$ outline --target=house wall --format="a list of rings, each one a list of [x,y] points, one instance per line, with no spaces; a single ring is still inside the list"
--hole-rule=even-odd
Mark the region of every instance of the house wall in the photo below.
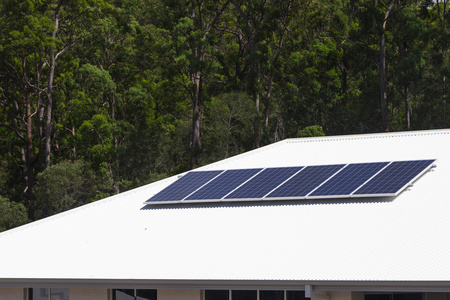
[[[25,295],[25,292],[23,288],[0,288],[0,299],[3,300],[23,300]]]
[[[313,292],[312,295],[311,300],[364,300],[365,292],[357,292],[337,291],[332,292]],[[428,292],[423,294],[423,300],[450,300],[450,293],[438,292]],[[388,292],[381,292],[384,293],[390,293]]]
[[[157,292],[157,300],[203,300],[203,292],[199,290],[167,289],[159,289]],[[69,291],[69,300],[111,300],[111,294],[108,289],[72,288]],[[310,300],[364,300],[364,292],[356,292],[336,291],[334,292],[322,292],[320,293],[314,292]],[[0,288],[0,300],[27,300],[27,289],[21,288]],[[450,293],[429,293],[424,293],[423,300],[450,300]]]
[[[192,290],[162,289],[158,289],[157,294],[157,299],[160,300],[181,300],[179,299],[186,300],[202,300],[202,291],[200,290]]]
[[[346,291],[337,291],[335,292],[331,292],[330,295],[330,300],[354,300],[356,299],[352,299],[352,292]],[[359,300],[358,298],[357,300]]]
[[[364,300],[364,293],[355,292],[347,291],[335,291],[331,292],[313,291],[311,294],[311,300]],[[450,300],[448,299],[423,299],[426,300]]]
[[[108,300],[108,290],[106,289],[89,289],[75,288],[71,288],[69,291],[69,299],[72,300]]]

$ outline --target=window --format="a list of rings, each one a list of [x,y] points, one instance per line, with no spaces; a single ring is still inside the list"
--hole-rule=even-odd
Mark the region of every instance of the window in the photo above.
[[[229,290],[206,290],[205,293],[205,300],[229,300]]]
[[[133,300],[135,295],[134,294],[135,289],[115,289],[117,290],[113,290],[113,300]]]
[[[303,291],[286,291],[286,300],[303,300],[308,299],[305,296],[305,292]]]
[[[156,300],[157,298],[157,291],[153,289],[114,289],[113,292],[113,300]]]
[[[257,300],[257,291],[255,290],[234,290],[236,291],[232,291],[232,300]]]
[[[205,300],[257,300],[259,295],[259,300],[306,300],[304,291],[286,291],[280,290],[276,291],[260,290],[261,291],[253,290],[205,290]],[[384,299],[364,299],[367,300],[386,300]],[[397,300],[410,300],[408,299],[394,299]],[[410,299],[413,300],[423,300],[421,299]]]
[[[33,289],[29,289],[29,300],[69,300],[69,289],[67,288],[31,288]]]
[[[259,291],[260,295],[259,299],[262,300],[284,300],[284,291]]]
[[[371,294],[365,294],[365,300],[422,300],[423,298],[422,293],[387,293],[373,294],[369,293]]]

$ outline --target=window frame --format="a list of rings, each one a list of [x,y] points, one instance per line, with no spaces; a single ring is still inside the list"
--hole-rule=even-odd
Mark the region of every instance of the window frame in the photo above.
[[[286,300],[288,299],[288,292],[301,292],[303,296],[303,300],[310,299],[305,297],[305,291],[303,290],[272,290],[266,289],[262,290],[256,289],[258,290],[250,290],[252,291],[256,291],[256,300],[260,300],[260,292],[263,291],[282,291],[283,293],[283,299]],[[226,300],[233,300],[233,291],[239,291],[230,289],[227,290],[223,289],[218,289],[213,291],[223,291],[228,293],[228,299]],[[203,300],[207,300],[206,296],[206,292],[211,290],[207,289],[204,289],[203,291],[202,298]]]
[[[389,300],[399,300],[398,296],[399,298],[400,296],[400,300],[404,299],[402,298],[408,295],[419,296],[420,294],[420,300],[424,300],[426,298],[425,297],[423,292],[367,292],[365,293],[364,294],[364,300],[368,299],[369,297],[366,296],[376,296],[380,297],[384,295],[384,296],[389,297]]]
[[[133,296],[129,296],[132,297],[133,297],[134,300],[137,300],[137,297],[141,297],[137,295],[138,292],[136,291],[141,290],[145,290],[154,291],[155,295],[155,300],[157,299],[157,289],[111,289],[111,298],[109,299],[116,300],[116,298],[115,291],[119,290],[133,290]]]
[[[39,287],[35,288],[28,288],[27,299],[28,300],[36,300],[38,299],[34,299],[33,290],[45,289],[46,291],[46,295],[43,296],[48,300],[51,300],[52,298],[52,289],[55,290],[66,290],[67,292],[67,300],[71,299],[70,298],[70,289],[68,288],[55,287],[51,288],[47,287]],[[39,297],[42,298],[44,297]]]

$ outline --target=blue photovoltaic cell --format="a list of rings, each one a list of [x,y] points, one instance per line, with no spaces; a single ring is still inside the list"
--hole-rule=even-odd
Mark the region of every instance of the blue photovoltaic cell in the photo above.
[[[277,198],[302,197],[307,195],[311,191],[332,175],[342,168],[345,165],[323,165],[321,166],[309,166],[304,169],[297,174],[288,181],[275,190],[269,194],[266,198]]]
[[[262,198],[268,193],[274,189],[283,182],[302,168],[303,167],[285,167],[283,168],[268,168],[264,170],[249,181],[226,197],[225,199],[249,199]]]
[[[212,179],[223,171],[204,171],[200,172],[194,171],[195,172],[190,172],[185,175],[160,192],[156,194],[145,202],[154,202],[175,201],[179,201],[181,200]]]
[[[312,193],[308,196],[318,196],[341,195],[349,195],[365,182],[378,172],[389,163],[387,162],[382,162],[378,163],[365,163],[351,164],[346,167]]]
[[[241,169],[239,170],[228,170],[222,174],[214,180],[191,195],[185,199],[186,201],[191,200],[219,200],[232,191],[237,187],[242,184],[262,169]]]
[[[393,196],[397,194],[431,165],[436,160],[395,161],[391,163],[385,162],[364,163],[344,165],[330,165],[299,167],[293,167],[258,169],[245,169],[221,171],[191,171],[148,200],[146,204],[171,203],[183,201],[192,202],[229,200],[262,199],[291,199],[307,197],[327,198],[344,196],[369,197]]]
[[[395,195],[413,179],[433,163],[435,160],[419,160],[415,161],[397,161],[392,163],[354,193],[355,195],[388,194]]]

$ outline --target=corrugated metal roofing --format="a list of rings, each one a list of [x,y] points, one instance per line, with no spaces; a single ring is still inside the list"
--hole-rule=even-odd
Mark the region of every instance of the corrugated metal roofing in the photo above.
[[[394,198],[317,200],[257,203],[230,203],[186,204],[144,207],[143,202],[175,180],[176,176],[0,234],[0,280],[27,278],[31,279],[130,280],[283,280],[308,281],[450,281],[450,135],[450,130],[428,131],[298,139],[287,140],[203,167],[201,170],[212,170],[350,163],[400,160],[437,159],[436,167],[417,180],[413,186]]]

